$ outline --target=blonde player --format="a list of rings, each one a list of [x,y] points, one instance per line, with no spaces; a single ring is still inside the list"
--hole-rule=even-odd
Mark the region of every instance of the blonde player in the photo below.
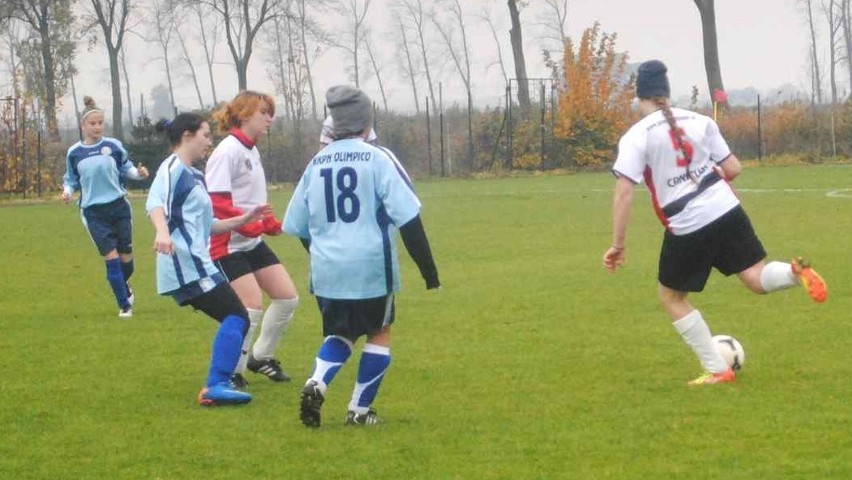
[[[246,368],[277,382],[290,381],[274,354],[291,320],[299,302],[298,293],[288,273],[275,254],[260,237],[264,235],[280,235],[281,222],[271,215],[260,221],[251,222],[233,231],[214,235],[211,242],[211,256],[227,278],[248,311],[250,324],[243,346],[243,353],[237,366],[233,380],[235,386],[244,387],[247,383],[243,375]],[[266,181],[262,163],[256,144],[267,132],[275,112],[274,100],[271,96],[253,91],[244,91],[212,114],[220,132],[228,134],[213,151],[207,163],[205,175],[216,218],[225,219],[241,215],[253,208],[267,203]],[[270,297],[270,306],[263,312],[263,292]],[[260,333],[252,348],[253,334],[260,323]]]
[[[640,64],[636,87],[640,110],[644,117],[621,138],[613,172],[617,178],[613,204],[613,242],[603,255],[603,266],[613,272],[625,261],[626,235],[635,185],[644,181],[650,191],[654,209],[666,229],[659,260],[659,299],[678,332],[698,357],[705,373],[688,383],[695,385],[733,382],[736,376],[717,351],[703,316],[687,299],[688,293],[702,291],[713,267],[726,275],[736,274],[753,293],[764,294],[801,284],[816,303],[827,299],[827,286],[821,277],[799,257],[789,263],[764,260],[766,253],[730,184],[742,169],[739,161],[731,152],[714,121],[706,116],[669,106],[670,89],[665,65],[656,59]]]

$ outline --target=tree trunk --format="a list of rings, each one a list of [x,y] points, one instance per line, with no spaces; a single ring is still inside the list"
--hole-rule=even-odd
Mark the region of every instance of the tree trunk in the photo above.
[[[238,81],[238,87],[239,91],[247,90],[247,69],[248,61],[247,57],[242,59],[235,59],[235,67],[237,71]]]
[[[60,138],[56,114],[56,75],[48,22],[47,12],[43,12],[44,14],[40,19],[39,32],[41,39],[41,49],[45,78],[45,85],[44,112],[47,125],[48,139],[52,142],[58,142],[62,139]]]
[[[704,56],[705,69],[708,82],[709,92],[712,98],[715,91],[720,90],[724,91],[724,87],[722,79],[718,50],[714,0],[694,0],[695,3],[699,10],[702,25]]]
[[[126,62],[126,58],[123,49],[120,54],[120,62],[122,70],[124,76],[125,86],[125,93],[128,106],[128,112],[129,122],[132,128],[136,119],[134,118],[132,104],[131,88],[130,85]]]
[[[310,96],[312,111],[312,117],[314,120],[318,120],[318,115],[317,104],[314,85],[311,69],[311,60],[308,52],[306,36],[306,28],[307,14],[306,9],[305,0],[301,0],[299,5],[300,19],[300,39],[304,57],[307,80]]]
[[[402,39],[402,44],[406,58],[409,78],[410,80],[414,98],[417,116],[420,114],[419,98],[417,88],[415,74],[404,26],[400,19],[398,23]]]
[[[518,83],[518,101],[522,110],[526,112],[530,110],[531,106],[527,77],[527,72],[523,47],[523,42],[521,26],[517,4],[516,0],[508,0],[508,5],[510,13],[512,25],[510,32],[510,36],[513,53],[515,68],[515,72]]]
[[[207,37],[205,31],[205,23],[201,8],[197,6],[195,9],[197,16],[203,48],[205,53],[205,57],[210,83],[213,103],[214,107],[218,102],[215,85],[215,78],[213,72],[213,67],[214,59],[212,50],[208,44]],[[214,37],[214,48],[215,46],[215,41],[216,29],[213,33]]]
[[[841,13],[842,22],[848,73],[849,75],[849,84],[852,88],[852,1],[848,0],[842,0]],[[852,90],[851,92],[847,98],[852,98]]]
[[[185,59],[190,71],[198,101],[200,110],[204,110],[204,105],[202,96],[199,85],[198,78],[194,65],[189,54],[185,39],[180,28],[176,28],[175,31],[178,37],[182,50]]]
[[[119,50],[112,47],[108,47],[108,52],[110,68],[111,86],[113,108],[112,109],[113,129],[112,136],[121,141],[124,141],[124,137],[122,113],[121,81],[119,71]]]

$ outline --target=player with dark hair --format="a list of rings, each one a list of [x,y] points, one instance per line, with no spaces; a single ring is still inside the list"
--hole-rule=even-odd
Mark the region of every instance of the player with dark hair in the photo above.
[[[244,336],[249,328],[248,313],[222,273],[216,268],[209,254],[210,235],[232,230],[271,213],[268,205],[259,205],[240,215],[223,220],[214,220],[212,204],[204,183],[204,176],[194,165],[205,157],[212,143],[209,123],[197,114],[181,113],[173,121],[159,121],[156,128],[168,138],[173,153],[162,162],[152,183],[145,208],[156,230],[154,248],[157,253],[157,289],[159,294],[172,296],[180,306],[189,305],[205,313],[220,323],[213,345],[210,366],[206,385],[198,395],[198,403],[203,406],[242,404],[251,401],[251,395],[235,388],[229,381],[239,359]]]
[[[233,382],[241,387],[248,385],[243,374],[247,368],[276,382],[290,381],[289,377],[275,356],[276,350],[292,319],[299,302],[297,290],[288,273],[275,254],[260,237],[280,234],[281,222],[270,214],[261,221],[252,222],[229,232],[214,235],[211,244],[212,258],[225,275],[249,312],[250,325],[243,347],[243,353],[234,374]],[[275,112],[274,99],[268,95],[251,91],[244,91],[212,114],[220,132],[228,134],[213,151],[206,165],[205,175],[216,218],[225,219],[240,215],[255,206],[267,203],[266,179],[257,143],[267,132]],[[263,312],[263,292],[270,297],[270,306]],[[260,333],[252,348],[254,332],[260,324]]]
[[[104,114],[91,97],[87,96],[83,99],[85,107],[79,118],[83,139],[69,148],[66,157],[66,172],[63,178],[62,198],[66,203],[70,202],[75,191],[80,190],[79,206],[82,220],[106,265],[106,276],[119,308],[118,316],[122,318],[131,317],[135,297],[128,282],[134,270],[132,247],[132,213],[123,178],[139,180],[149,177],[145,166],[134,167],[121,142],[113,138],[103,137],[104,123]]]
[[[702,291],[713,267],[727,276],[734,274],[753,292],[763,294],[802,285],[815,302],[824,302],[828,294],[826,283],[804,260],[795,257],[790,263],[765,261],[766,253],[730,183],[741,173],[741,166],[723,138],[716,123],[710,118],[687,110],[672,108],[669,104],[670,90],[666,66],[657,59],[640,64],[636,86],[640,112],[644,115],[620,140],[613,172],[617,178],[613,204],[613,242],[603,255],[603,266],[613,272],[625,261],[626,235],[635,185],[643,181],[648,186],[655,211],[666,229],[659,259],[659,299],[677,331],[698,357],[705,373],[688,383],[695,385],[734,382],[735,374],[716,349],[709,329],[702,315],[687,299],[688,293]]]
[[[301,239],[310,254],[311,290],[316,296],[322,317],[324,341],[317,352],[314,370],[301,392],[300,420],[308,427],[320,427],[320,412],[328,386],[351,355],[354,344],[360,336],[367,337],[362,351],[356,383],[348,409],[346,425],[370,425],[379,422],[372,406],[390,361],[390,331],[395,318],[394,296],[400,287],[398,263],[395,246],[395,231],[399,229],[406,248],[418,266],[428,289],[440,288],[438,274],[420,217],[420,204],[405,170],[390,151],[367,143],[372,113],[371,100],[360,90],[345,85],[329,88],[326,98],[334,123],[333,141],[310,161],[292,196],[284,220],[283,231]]]

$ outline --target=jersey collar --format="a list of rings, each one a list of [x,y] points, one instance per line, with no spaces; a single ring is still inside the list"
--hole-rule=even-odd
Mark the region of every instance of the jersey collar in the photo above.
[[[229,130],[229,134],[233,136],[248,149],[251,149],[255,147],[255,142],[253,141],[243,132],[237,128],[233,128]]]

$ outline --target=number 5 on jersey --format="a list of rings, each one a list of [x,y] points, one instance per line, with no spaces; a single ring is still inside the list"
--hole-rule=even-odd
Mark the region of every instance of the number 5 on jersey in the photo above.
[[[688,167],[693,156],[694,148],[692,144],[686,139],[684,130],[678,127],[678,131],[681,141],[682,148],[678,143],[678,139],[674,130],[670,129],[669,134],[675,151],[679,153],[677,157],[677,166],[684,167]]]
[[[333,168],[320,169],[320,175],[324,180],[325,203],[326,207],[327,221],[331,223],[335,222],[337,218],[346,223],[352,223],[359,217],[360,209],[360,202],[355,192],[358,180],[357,175],[357,171],[351,167],[344,167],[339,170],[335,177]],[[339,194],[335,199],[335,183]]]

